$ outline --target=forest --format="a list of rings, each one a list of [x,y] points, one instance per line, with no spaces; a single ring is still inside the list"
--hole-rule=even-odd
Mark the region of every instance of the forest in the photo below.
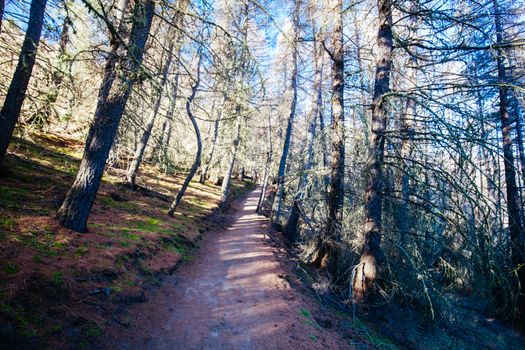
[[[525,349],[525,56],[525,2],[521,0],[0,0],[0,349],[290,349]]]

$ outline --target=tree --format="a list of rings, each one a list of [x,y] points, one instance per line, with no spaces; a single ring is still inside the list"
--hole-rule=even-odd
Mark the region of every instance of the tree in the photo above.
[[[332,91],[331,106],[332,110],[331,145],[331,172],[328,199],[328,215],[327,232],[321,243],[320,262],[321,266],[327,267],[332,274],[335,274],[337,269],[338,251],[337,245],[341,240],[342,214],[344,199],[344,166],[345,162],[344,139],[344,60],[343,35],[343,2],[340,0],[335,3],[334,25],[332,35],[332,47],[331,51],[327,50],[332,60]]]
[[[382,206],[382,198],[381,189],[383,178],[383,171],[385,136],[387,117],[387,110],[385,100],[390,90],[390,75],[392,63],[393,38],[392,29],[392,0],[378,0],[377,6],[378,10],[379,25],[377,39],[378,51],[376,65],[374,92],[372,104],[372,124],[367,167],[367,184],[365,202],[364,240],[359,263],[357,267],[353,284],[353,295],[356,300],[362,300],[366,297],[373,296],[376,289],[376,284],[381,278],[381,269],[384,262],[384,255],[380,245],[382,230],[381,222]]]
[[[27,24],[27,29],[19,57],[18,63],[10,84],[2,109],[0,111],[0,168],[2,165],[16,125],[20,116],[21,111],[32,72],[36,57],[38,45],[40,41],[41,34],[44,18],[46,4],[47,0],[32,0],[30,9],[29,20]],[[3,0],[2,2],[2,16],[3,14]]]
[[[503,154],[508,214],[509,229],[511,245],[511,260],[518,279],[517,302],[517,308],[520,313],[520,317],[524,319],[525,311],[525,255],[523,237],[523,230],[521,218],[521,203],[516,181],[512,135],[511,120],[509,112],[508,80],[505,62],[505,56],[502,47],[504,43],[503,30],[501,22],[501,15],[498,0],[493,0],[494,8],[494,15],[496,34],[496,44],[499,102],[499,113],[503,143]]]
[[[315,70],[314,76],[312,108],[309,117],[309,123],[306,145],[306,160],[303,168],[298,187],[297,194],[294,199],[291,212],[284,230],[284,234],[291,242],[295,242],[297,238],[298,223],[301,212],[300,204],[304,200],[307,182],[308,178],[308,174],[312,166],[314,154],[314,144],[318,119],[320,118],[322,105],[322,90],[323,68],[323,52],[321,46],[320,32],[317,32],[314,27],[314,35],[313,50]]]
[[[216,146],[218,140],[219,132],[219,125],[222,113],[222,109],[220,109],[217,116],[213,123],[213,133],[211,145],[208,155],[206,156],[205,163],[200,175],[199,183],[204,184],[207,179],[208,175],[208,171],[214,155]],[[223,103],[224,106],[224,100]]]
[[[87,220],[98,190],[108,156],[118,127],[133,85],[139,80],[141,64],[154,13],[154,3],[150,0],[136,1],[133,11],[133,24],[130,35],[126,56],[118,59],[119,67],[122,71],[121,75],[117,75],[115,71],[117,65],[113,65],[111,71],[106,72],[101,88],[101,92],[94,119],[87,138],[83,156],[77,175],[63,203],[58,212],[57,217],[61,224],[73,230],[85,233]],[[109,56],[108,61],[114,59]],[[110,65],[106,64],[106,69]]]
[[[187,188],[193,177],[197,171],[201,163],[202,144],[200,131],[194,115],[191,108],[191,105],[195,97],[201,80],[200,73],[202,57],[203,53],[200,51],[197,65],[197,69],[195,81],[191,89],[191,94],[188,98],[186,102],[186,111],[194,129],[197,145],[197,150],[194,161],[190,170],[186,177],[184,182],[179,191],[168,212],[168,216],[173,216]]]
[[[284,184],[287,159],[289,153],[294,120],[296,112],[297,100],[298,59],[298,52],[299,18],[300,0],[295,0],[295,5],[293,13],[292,26],[293,30],[291,38],[292,52],[292,69],[291,84],[292,96],[289,115],[287,119],[287,123],[281,156],[279,164],[277,179],[277,190],[272,209],[272,220],[275,225],[280,225],[280,220],[285,183]]]
[[[172,66],[174,50],[180,51],[175,45],[180,45],[181,37],[182,36],[180,31],[173,33],[175,29],[181,26],[182,22],[182,13],[178,11],[175,14],[175,28],[170,26],[167,35],[167,55],[159,71],[161,78],[160,84],[156,89],[156,93],[153,98],[153,108],[148,119],[147,119],[139,142],[136,147],[134,156],[128,168],[127,180],[131,188],[135,188],[137,174],[143,159],[145,151],[152,133],[154,125],[160,110],[162,99],[166,85],[168,81],[168,74]],[[174,96],[173,107],[176,102],[176,92],[178,81],[176,80],[174,88]],[[186,9],[187,1],[182,1],[181,10]],[[164,143],[162,147],[169,147],[168,143]]]

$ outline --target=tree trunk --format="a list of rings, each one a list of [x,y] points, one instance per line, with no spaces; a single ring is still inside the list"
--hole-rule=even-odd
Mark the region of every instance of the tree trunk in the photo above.
[[[32,73],[36,57],[38,45],[40,40],[47,0],[32,0],[31,5],[27,29],[20,53],[18,63],[6,95],[3,107],[0,112],[0,167],[2,166],[8,146],[10,142],[17,122],[20,116],[21,110]]]
[[[264,171],[263,182],[261,191],[256,211],[259,215],[263,209],[268,183],[271,166],[273,155],[273,150],[272,133],[271,116],[268,116],[268,139],[267,137],[268,143],[268,147],[267,158]]]
[[[172,122],[176,106],[178,97],[179,79],[179,69],[177,68],[172,84],[170,84],[171,88],[171,98],[169,102],[169,107],[162,125],[161,130],[160,142],[157,145],[157,150],[153,153],[157,155],[157,161],[165,165],[167,172],[168,170],[168,155],[167,151],[169,148],[169,142],[170,142]],[[177,56],[178,58],[177,63],[180,59],[181,51],[179,47]]]
[[[495,21],[497,50],[497,61],[499,92],[499,112],[503,141],[504,172],[505,176],[509,229],[511,245],[511,259],[513,266],[517,269],[518,285],[517,305],[520,319],[525,317],[525,262],[523,238],[522,239],[523,229],[521,223],[521,219],[520,200],[516,183],[516,177],[514,163],[514,157],[511,121],[509,112],[508,93],[508,83],[503,50],[500,46],[504,43],[501,21],[501,17],[498,0],[494,0]]]
[[[101,181],[106,161],[110,151],[118,127],[133,85],[137,81],[146,43],[149,33],[154,12],[154,3],[150,0],[142,0],[135,3],[133,14],[134,19],[126,57],[118,60],[121,64],[122,75],[117,76],[114,72],[106,72],[105,78],[110,80],[103,80],[100,97],[106,97],[99,100],[92,125],[87,138],[83,157],[75,180],[57,214],[58,220],[65,226],[75,231],[85,232],[87,220]],[[110,56],[107,60],[113,60]]]
[[[217,118],[214,122],[214,128],[213,137],[210,150],[206,158],[205,163],[205,164],[200,175],[199,183],[204,184],[207,179],[208,175],[209,167],[213,158],[213,157],[218,139],[219,131],[219,124],[221,117],[222,113],[221,109],[218,114]]]
[[[221,196],[219,206],[223,210],[226,206],[227,202],[230,183],[233,170],[235,162],[237,151],[240,140],[241,120],[242,122],[241,109],[241,105],[237,103],[236,110],[237,117],[236,120],[236,126],[235,128],[236,132],[234,140],[232,144],[231,151],[231,156],[229,164],[225,174],[223,180],[221,188]]]
[[[171,205],[167,215],[173,216],[183,196],[193,177],[201,164],[202,142],[199,128],[191,109],[191,105],[196,95],[198,87],[200,83],[200,68],[202,57],[201,53],[197,65],[197,75],[196,80],[192,88],[192,92],[190,96],[186,102],[186,111],[189,118],[191,122],[195,132],[197,144],[197,150],[194,162],[188,174],[175,199]]]
[[[312,166],[314,152],[314,142],[317,125],[317,121],[322,107],[322,72],[323,68],[322,61],[322,51],[319,45],[319,38],[317,34],[314,43],[315,70],[314,87],[314,99],[310,116],[309,126],[306,143],[307,143],[307,157],[298,188],[298,192],[294,199],[291,213],[283,232],[289,241],[293,243],[297,240],[297,233],[300,214],[300,204],[304,197],[305,193],[304,193],[307,183],[308,173]]]
[[[344,199],[344,108],[343,104],[344,94],[344,59],[343,36],[343,1],[339,0],[336,5],[335,10],[334,27],[332,35],[332,50],[331,54],[332,64],[332,96],[331,101],[332,115],[331,160],[331,173],[328,200],[328,219],[326,236],[323,240],[320,254],[321,258],[321,266],[328,268],[329,272],[335,275],[337,269],[338,251],[337,247],[340,240],[342,229],[342,215]]]
[[[280,218],[282,207],[282,203],[284,192],[284,184],[286,164],[289,151],[294,118],[295,118],[297,101],[297,83],[298,65],[297,60],[298,52],[297,47],[298,43],[299,19],[299,14],[300,0],[295,0],[295,6],[293,16],[293,47],[292,60],[293,68],[291,80],[292,98],[283,147],[283,149],[279,165],[278,174],[278,179],[276,197],[273,204],[272,213],[272,222],[275,224],[280,225]]]
[[[409,204],[410,198],[410,181],[408,161],[411,156],[414,136],[414,122],[416,115],[416,101],[411,95],[415,92],[417,76],[417,58],[412,55],[408,58],[407,67],[408,88],[409,89],[404,112],[401,116],[400,124],[401,144],[401,197],[401,201],[396,221],[400,239],[400,246],[406,247],[406,235],[410,228]],[[415,16],[411,15],[409,26],[409,40],[414,40],[417,36],[417,22]],[[416,13],[418,10],[416,1],[411,3],[411,12]]]
[[[136,178],[139,168],[144,156],[145,151],[151,135],[152,130],[160,108],[169,70],[171,66],[173,55],[174,41],[171,40],[168,47],[168,56],[162,70],[162,79],[155,98],[153,109],[146,123],[139,142],[136,149],[134,157],[128,170],[127,179],[130,186],[133,189],[136,183]]]
[[[357,267],[353,285],[354,297],[356,301],[362,301],[366,298],[374,296],[376,291],[376,284],[381,278],[381,269],[384,262],[384,256],[380,245],[382,230],[381,224],[382,204],[382,195],[381,190],[383,174],[382,170],[384,157],[385,132],[387,120],[387,113],[384,99],[390,90],[390,74],[392,62],[393,37],[392,32],[392,0],[378,0],[379,27],[377,40],[378,48],[378,59],[376,63],[375,83],[372,112],[372,126],[368,159],[367,184],[365,204],[364,244],[361,253],[360,263]]]
[[[110,52],[106,60],[101,88],[99,90],[98,101],[105,101],[107,100],[117,73],[116,66],[120,58],[118,53],[120,48],[125,44],[122,41],[124,35],[125,23],[124,19],[128,6],[129,0],[120,0],[117,12],[117,22],[115,26],[117,29],[117,33],[111,33],[110,44]]]

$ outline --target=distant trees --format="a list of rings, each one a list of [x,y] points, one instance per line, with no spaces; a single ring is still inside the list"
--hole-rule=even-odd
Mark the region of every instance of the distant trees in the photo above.
[[[22,107],[33,69],[36,58],[37,50],[40,40],[44,18],[46,4],[47,0],[32,0],[30,10],[25,37],[21,48],[17,66],[8,89],[2,109],[0,111],[0,166],[2,166],[8,146],[12,138],[13,132],[20,117]],[[1,0],[2,5],[1,9],[0,18],[3,16],[3,10],[4,2]]]
[[[139,80],[142,60],[154,13],[154,3],[149,0],[140,0],[135,3],[133,10],[133,22],[125,57],[119,56],[115,65],[108,65],[114,58],[110,55],[106,69],[105,79],[102,81],[101,92],[94,119],[87,138],[83,157],[77,175],[60,208],[57,215],[59,221],[65,226],[76,231],[85,232],[87,220],[98,190],[108,156],[133,85]],[[122,70],[121,74],[115,73],[116,68]]]

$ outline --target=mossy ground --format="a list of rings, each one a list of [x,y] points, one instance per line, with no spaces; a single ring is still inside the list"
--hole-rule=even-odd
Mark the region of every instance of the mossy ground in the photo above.
[[[201,233],[215,224],[203,219],[214,212],[218,204],[220,187],[192,182],[178,210],[173,218],[166,215],[170,202],[184,179],[185,174],[169,175],[161,173],[153,166],[143,165],[139,183],[149,189],[149,196],[121,185],[126,164],[107,170],[88,222],[88,232],[84,234],[75,233],[60,226],[54,216],[75,176],[83,148],[78,141],[51,134],[35,134],[25,139],[15,139],[0,175],[0,267],[0,343],[9,341],[13,344],[32,344],[38,347],[59,347],[68,339],[76,339],[78,347],[89,347],[90,341],[102,333],[105,324],[123,304],[144,299],[143,292],[146,284],[156,280],[164,273],[172,272],[181,261],[188,259]],[[237,182],[233,189],[234,195],[238,195],[250,186]]]

